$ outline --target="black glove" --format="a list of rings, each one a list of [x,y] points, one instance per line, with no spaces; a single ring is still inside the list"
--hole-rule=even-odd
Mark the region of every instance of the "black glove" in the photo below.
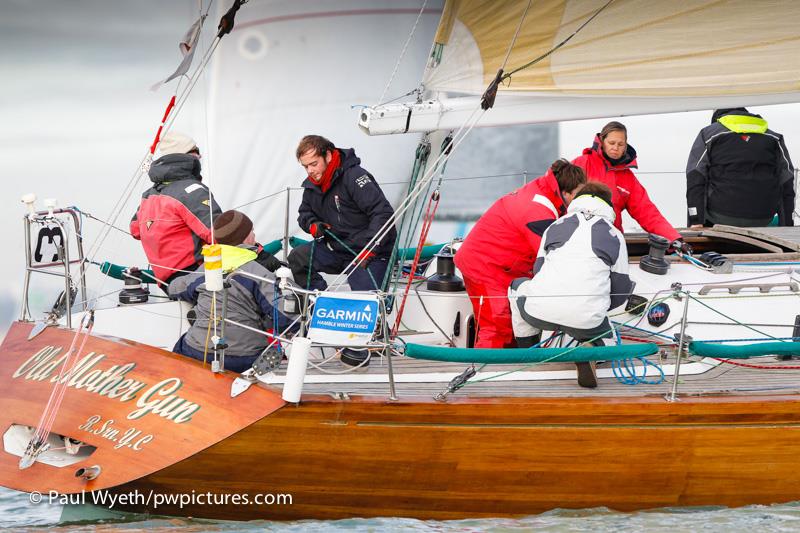
[[[272,254],[264,250],[263,250],[257,255],[256,262],[262,265],[271,272],[275,272],[279,268],[282,266],[288,267],[288,264],[278,259]]]
[[[677,239],[670,245],[674,251],[680,252],[686,255],[693,255],[693,249],[690,244],[687,243],[681,239]]]

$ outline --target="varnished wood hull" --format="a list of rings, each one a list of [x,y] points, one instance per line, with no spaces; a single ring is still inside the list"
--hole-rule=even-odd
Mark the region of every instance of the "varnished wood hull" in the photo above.
[[[149,512],[235,520],[395,516],[438,519],[527,515],[552,509],[605,506],[623,511],[668,506],[769,504],[800,499],[800,407],[795,396],[760,398],[698,398],[669,403],[660,397],[648,399],[519,399],[467,400],[442,404],[425,401],[389,403],[358,398],[342,402],[323,397],[310,398],[299,406],[287,406],[223,441],[183,461],[115,490],[183,494],[209,491],[216,494],[291,494],[292,505],[163,505]],[[135,512],[149,511],[144,505],[126,507]]]
[[[497,397],[491,398],[450,397],[445,404],[423,397],[393,402],[370,396],[336,399],[330,396],[304,395],[301,405],[284,405],[277,389],[258,385],[236,398],[229,398],[231,376],[213,375],[195,362],[132,342],[91,337],[84,352],[103,355],[76,377],[53,424],[53,431],[80,439],[97,448],[88,459],[66,468],[37,463],[25,471],[18,468],[19,456],[0,452],[0,485],[19,490],[68,493],[108,489],[112,495],[135,495],[126,501],[114,501],[113,510],[236,520],[394,516],[443,519],[527,515],[555,508],[606,507],[629,510],[667,506],[768,504],[800,499],[800,395],[724,396],[685,397],[672,404],[660,396],[572,398]],[[56,366],[47,366],[46,349],[70,344],[74,332],[50,327],[32,341],[26,340],[31,324],[15,324],[3,343],[0,361],[0,428],[4,433],[11,424],[36,425],[54,383]],[[164,395],[164,383],[180,384],[180,396],[197,407],[182,424],[153,410],[136,417],[132,414]],[[86,427],[93,414],[122,428],[134,428],[150,438],[136,446],[121,445],[120,436]],[[132,364],[123,377],[143,386],[130,399],[113,398],[112,368]],[[100,465],[103,473],[92,482],[74,477],[76,468]]]

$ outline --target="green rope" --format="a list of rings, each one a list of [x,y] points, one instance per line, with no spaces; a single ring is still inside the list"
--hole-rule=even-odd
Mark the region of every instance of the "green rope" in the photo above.
[[[401,248],[401,243],[406,235],[413,235],[414,231],[406,225],[413,223],[413,218],[409,216],[409,209],[401,215],[400,223],[397,239],[396,239],[390,255],[389,265],[385,274],[382,285],[384,288],[388,287],[392,272],[396,265],[401,269],[403,263],[407,260],[408,250],[408,246]],[[407,198],[416,185],[420,175],[424,169],[430,153],[430,144],[423,141],[418,145],[415,155],[414,163],[406,192]],[[396,291],[399,281],[400,275],[395,277],[394,285],[392,289]],[[411,207],[411,211],[414,210],[419,199],[419,196]]]
[[[316,243],[316,239],[311,240],[310,248],[309,261],[307,275],[306,286],[306,290],[310,290],[310,285],[312,268],[313,264],[313,257]]]
[[[350,247],[331,231],[328,228],[324,231],[334,239],[334,240],[340,244],[349,252],[356,258],[359,254]],[[370,277],[376,290],[381,290],[376,281],[371,271],[367,267],[369,265],[363,265],[363,267],[366,271]]]
[[[763,332],[753,327],[743,323],[731,317],[696,298],[686,293],[686,296],[718,314],[731,321],[738,325],[745,327],[755,332],[773,339],[776,339],[776,337],[765,332]]]

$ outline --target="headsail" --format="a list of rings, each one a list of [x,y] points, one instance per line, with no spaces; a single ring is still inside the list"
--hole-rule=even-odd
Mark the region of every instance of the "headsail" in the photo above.
[[[487,115],[484,125],[513,122],[535,122],[704,109],[721,106],[783,103],[800,101],[800,37],[795,24],[800,18],[800,3],[790,0],[689,0],[678,2],[653,2],[645,0],[524,0],[448,0],[435,40],[434,54],[422,82],[433,93],[482,94],[508,56],[506,73],[545,54],[546,58],[516,73],[499,88],[498,106],[511,104],[516,108],[507,119]],[[471,99],[445,102],[436,111],[444,114],[475,102]],[[596,13],[596,17],[563,46],[557,47]],[[529,113],[520,108],[532,100],[538,103]],[[451,127],[450,121],[439,122],[437,127]],[[411,132],[431,125],[416,128],[412,117]]]

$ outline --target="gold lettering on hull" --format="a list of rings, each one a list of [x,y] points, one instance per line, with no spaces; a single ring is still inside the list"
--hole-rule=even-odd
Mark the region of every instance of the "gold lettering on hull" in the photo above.
[[[106,355],[90,352],[75,362],[70,370],[66,366],[69,353],[62,354],[63,347],[46,346],[22,363],[12,375],[13,379],[21,378],[27,381],[40,381],[49,380],[52,384],[61,383],[69,387],[124,402],[136,399],[136,409],[128,414],[127,418],[132,420],[139,419],[148,414],[156,415],[178,424],[189,422],[194,414],[202,407],[175,394],[183,384],[179,378],[168,378],[149,387],[147,383],[128,377],[127,374],[137,366],[134,362],[100,369],[100,364],[106,359]],[[128,441],[135,439],[136,435],[127,437]]]
[[[113,449],[118,449],[126,446],[134,451],[140,451],[144,445],[152,441],[154,438],[152,434],[142,435],[141,431],[132,427],[124,430],[114,425],[115,420],[111,419],[102,422],[101,415],[94,415],[86,419],[88,420],[77,428],[85,431],[115,443]]]

